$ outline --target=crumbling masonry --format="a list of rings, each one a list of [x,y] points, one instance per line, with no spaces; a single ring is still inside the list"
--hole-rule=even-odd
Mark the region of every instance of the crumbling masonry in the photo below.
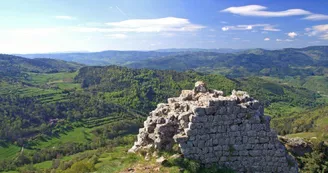
[[[133,152],[143,148],[170,149],[176,142],[179,146],[183,156],[190,159],[197,160],[206,165],[210,165],[214,164],[231,168],[237,172],[264,172],[268,173],[275,172],[293,173],[298,171],[297,163],[293,157],[288,154],[283,144],[278,141],[277,134],[270,127],[270,116],[264,116],[264,108],[258,101],[251,98],[246,92],[240,91],[233,91],[230,96],[223,96],[223,91],[211,90],[207,89],[206,84],[200,81],[196,83],[194,90],[183,90],[180,97],[173,98],[169,98],[167,104],[162,103],[152,112],[144,123],[144,128],[140,129],[138,139],[133,147],[128,151]]]

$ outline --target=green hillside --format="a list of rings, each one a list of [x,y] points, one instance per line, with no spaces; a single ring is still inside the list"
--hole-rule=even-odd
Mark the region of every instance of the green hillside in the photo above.
[[[158,58],[148,59],[141,61],[128,64],[129,67],[136,68],[142,68],[163,69],[176,70],[180,71],[194,69],[198,71],[212,73],[218,73],[233,77],[237,77],[254,75],[261,76],[271,76],[278,77],[293,76],[300,75],[298,76],[324,75],[327,70],[328,65],[327,52],[327,46],[320,46],[316,47],[310,47],[299,49],[266,50],[262,49],[253,49],[231,54],[226,54],[211,52],[195,52],[176,55],[172,55]]]
[[[43,170],[50,169],[55,166],[57,170],[66,171],[74,171],[74,164],[88,167],[92,159],[97,161],[91,163],[90,170],[106,171],[125,171],[130,165],[138,170],[139,166],[133,164],[136,158],[141,165],[150,164],[157,168],[160,167],[153,161],[145,162],[135,155],[119,156],[132,144],[135,136],[125,137],[132,134],[136,134],[148,112],[154,109],[158,103],[166,102],[167,98],[178,96],[183,89],[192,89],[196,81],[201,80],[207,83],[209,87],[221,90],[227,95],[234,89],[240,89],[246,91],[265,105],[266,113],[272,117],[272,127],[277,130],[279,134],[288,134],[292,136],[320,137],[320,139],[326,140],[325,132],[327,119],[326,110],[327,98],[324,94],[325,80],[324,76],[310,76],[303,78],[296,76],[284,78],[256,76],[239,78],[230,78],[216,74],[206,74],[192,70],[181,72],[170,70],[131,69],[126,67],[112,66],[102,67],[98,66],[90,67],[83,67],[76,71],[65,70],[61,72],[49,71],[40,66],[26,68],[24,64],[22,68],[18,68],[18,73],[23,75],[12,75],[11,71],[2,71],[5,78],[1,78],[0,103],[0,171]],[[196,166],[195,170],[203,169],[196,163],[186,160],[181,160],[168,167],[159,168],[171,172],[177,171],[182,167],[186,169],[191,165]],[[22,66],[21,62],[14,61],[10,69]],[[75,158],[70,163],[66,158]],[[62,165],[58,170],[55,165]],[[316,85],[310,84],[316,81]],[[33,162],[33,166],[27,166]]]

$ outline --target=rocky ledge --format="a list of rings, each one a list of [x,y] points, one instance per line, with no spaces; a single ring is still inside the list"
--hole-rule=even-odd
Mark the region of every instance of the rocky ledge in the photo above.
[[[231,96],[224,96],[223,91],[208,89],[204,82],[199,81],[195,85],[194,90],[183,90],[179,97],[169,98],[166,104],[160,103],[154,111],[150,112],[149,116],[144,123],[144,128],[139,130],[138,139],[128,152],[136,152],[141,149],[148,149],[153,148],[159,150],[170,150],[174,144],[178,144],[183,156],[190,159],[197,160],[206,165],[217,165],[223,167],[228,167],[238,172],[298,172],[297,163],[293,157],[288,154],[284,145],[280,143],[275,132],[270,129],[270,116],[264,116],[264,109],[258,100],[253,99],[245,91],[232,91]]]

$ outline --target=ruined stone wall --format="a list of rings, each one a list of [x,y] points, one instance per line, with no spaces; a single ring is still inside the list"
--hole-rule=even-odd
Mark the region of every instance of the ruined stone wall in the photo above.
[[[276,133],[270,129],[270,117],[264,115],[264,110],[258,101],[251,98],[246,92],[238,91],[233,91],[231,96],[223,97],[223,91],[207,90],[205,83],[196,83],[196,87],[193,91],[184,89],[179,97],[169,99],[167,104],[159,104],[155,110],[149,113],[151,114],[144,123],[144,128],[140,129],[138,139],[130,152],[134,152],[142,148],[170,149],[176,143],[180,146],[181,152],[186,158],[197,160],[206,165],[216,164],[220,166],[225,166],[231,168],[237,172],[298,172],[297,163],[286,151],[284,145],[279,142]]]

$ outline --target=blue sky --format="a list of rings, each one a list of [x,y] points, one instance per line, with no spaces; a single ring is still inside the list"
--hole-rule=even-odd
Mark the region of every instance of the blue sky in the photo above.
[[[85,0],[2,0],[0,4],[0,53],[35,53],[73,51],[129,50],[150,50],[168,48],[231,48],[238,49],[255,48],[278,49],[288,47],[304,47],[314,45],[328,45],[328,0],[322,0],[196,0]]]

